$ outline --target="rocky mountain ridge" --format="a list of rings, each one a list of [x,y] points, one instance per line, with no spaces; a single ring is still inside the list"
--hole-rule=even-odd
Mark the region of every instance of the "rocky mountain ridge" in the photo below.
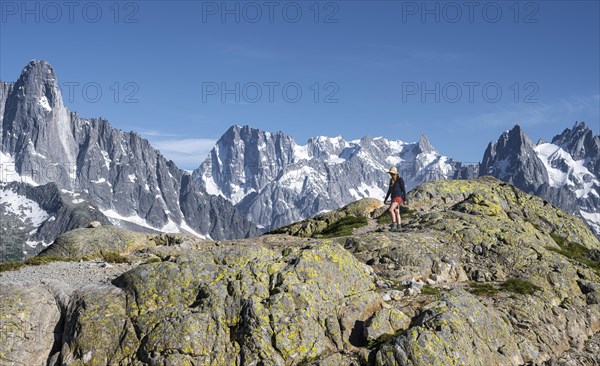
[[[413,143],[367,136],[359,140],[347,141],[341,137],[314,137],[301,146],[292,137],[281,132],[272,133],[245,126],[233,126],[221,137],[205,162],[191,175],[179,169],[134,132],[126,133],[112,127],[106,120],[82,118],[64,108],[54,69],[44,61],[31,61],[15,83],[0,82],[0,115],[2,119],[0,149],[1,212],[11,218],[3,228],[0,260],[16,259],[19,251],[31,255],[52,242],[58,234],[85,224],[91,216],[87,210],[95,210],[92,218],[134,230],[150,232],[183,232],[218,239],[251,236],[324,212],[336,209],[362,197],[383,198],[387,184],[385,171],[392,165],[397,166],[407,182],[408,189],[430,180],[472,178],[491,174],[583,218],[600,235],[600,191],[599,176],[600,138],[581,122],[554,137],[550,143],[533,144],[518,125],[489,145],[480,164],[464,164],[439,154],[425,136]],[[11,180],[38,187],[54,183],[65,198],[85,209],[72,211],[84,215],[79,219],[62,216],[36,208],[40,203],[6,186]],[[38,216],[28,217],[34,207]]]
[[[46,61],[31,61],[24,69],[18,80],[13,83],[0,82],[0,111],[1,121],[0,162],[2,166],[2,183],[17,181],[35,186],[53,183],[60,189],[83,197],[114,224],[137,230],[181,232],[219,239],[250,236],[257,233],[256,227],[245,219],[232,204],[222,198],[209,195],[192,182],[190,175],[165,158],[144,139],[134,132],[126,133],[114,128],[104,119],[83,118],[67,110],[63,103],[55,72]],[[26,240],[40,239],[40,232],[34,231]],[[43,236],[42,241],[51,242],[55,237]]]
[[[583,123],[577,122],[573,128],[564,130],[561,134],[554,137],[550,143],[541,141],[534,145],[518,125],[503,134],[497,142],[489,144],[480,167],[480,175],[490,175],[512,184],[529,193],[537,195],[551,202],[555,205],[571,213],[581,216],[600,238],[600,177],[599,173],[600,157],[600,136],[594,136],[591,130]]]

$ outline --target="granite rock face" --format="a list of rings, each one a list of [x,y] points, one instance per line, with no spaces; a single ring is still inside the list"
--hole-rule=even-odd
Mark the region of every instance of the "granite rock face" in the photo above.
[[[37,365],[45,365],[55,344],[55,337],[58,332],[61,318],[61,312],[56,302],[53,294],[44,287],[39,285],[26,287],[0,283],[0,309],[1,314],[0,351],[0,362],[4,365],[20,365],[24,366]]]
[[[545,166],[535,152],[535,146],[527,136],[523,130],[517,125],[512,129],[502,134],[499,139],[495,144],[490,143],[485,151],[480,168],[480,176],[490,175],[502,180],[510,183],[524,190],[534,193],[538,185],[548,184],[548,175]]]
[[[71,257],[79,250],[88,254],[109,251],[125,256],[130,264],[109,283],[82,285],[69,291],[61,290],[50,272],[38,286],[19,283],[19,272],[11,272],[11,284],[0,278],[2,326],[12,330],[0,345],[0,362],[10,364],[18,357],[23,364],[78,365],[157,365],[180,364],[237,365],[263,364],[284,365],[436,365],[459,364],[478,365],[569,364],[576,360],[594,360],[593,352],[600,329],[600,264],[595,255],[600,243],[581,220],[500,180],[488,177],[472,181],[444,181],[425,183],[410,193],[411,210],[403,212],[405,224],[401,232],[362,231],[331,238],[303,237],[303,233],[265,235],[254,238],[216,242],[195,237],[136,234],[104,226],[66,232],[53,248],[53,261]],[[379,211],[365,199],[340,211],[339,216]],[[37,324],[45,324],[30,348],[31,337],[24,335]],[[377,216],[369,214],[367,220],[378,220]]]

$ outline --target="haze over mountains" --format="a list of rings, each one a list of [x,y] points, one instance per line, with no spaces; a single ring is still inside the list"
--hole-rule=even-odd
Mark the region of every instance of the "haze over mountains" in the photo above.
[[[65,108],[54,70],[46,61],[31,61],[14,84],[0,81],[1,165],[0,212],[2,216],[2,260],[18,258],[24,252],[30,256],[52,242],[58,234],[96,220],[136,230],[187,233],[217,239],[248,237],[329,210],[335,209],[363,197],[383,198],[387,184],[386,170],[392,165],[398,166],[410,189],[421,183],[432,180],[476,178],[481,175],[492,175],[528,192],[539,195],[557,206],[582,217],[600,236],[600,138],[581,122],[564,131],[549,143],[533,144],[519,125],[503,134],[497,142],[488,146],[480,165],[465,164],[439,154],[424,135],[419,142],[410,143],[369,136],[348,142],[341,137],[314,137],[303,146],[282,132],[266,132],[246,126],[232,126],[218,141],[205,162],[190,175],[165,158],[144,139],[134,132],[125,133],[111,126],[107,120],[81,117]]]

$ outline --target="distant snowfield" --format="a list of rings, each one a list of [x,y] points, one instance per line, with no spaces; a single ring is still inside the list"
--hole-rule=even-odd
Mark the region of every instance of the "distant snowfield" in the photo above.
[[[46,96],[44,95],[42,96],[41,96],[38,102],[41,107],[45,110],[50,112],[52,109],[49,104],[49,102]]]
[[[120,214],[114,210],[108,209],[103,210],[99,210],[106,216],[113,225],[120,226],[121,222],[126,222],[134,224],[141,227],[147,228],[154,231],[168,233],[181,233],[180,226],[184,233],[196,236],[200,238],[210,240],[210,236],[200,234],[193,229],[184,221],[179,226],[169,218],[168,222],[161,228],[153,227],[144,219],[137,215],[125,216]]]
[[[11,189],[5,189],[0,192],[0,205],[4,206],[5,211],[14,214],[21,222],[23,226],[18,228],[22,230],[25,229],[29,230],[29,235],[34,235],[42,224],[47,221],[51,221],[56,219],[40,207],[36,202],[31,200],[24,196],[20,195]],[[38,244],[42,244],[43,246],[47,246],[51,243],[27,240],[26,244],[34,249]]]
[[[358,200],[362,198],[374,198],[382,200],[386,197],[385,196],[386,192],[385,192],[379,187],[375,185],[368,185],[363,182],[357,189],[349,189],[349,193],[351,194],[354,199]]]
[[[51,216],[45,211],[35,202],[21,195],[12,190],[8,189],[0,192],[0,204],[5,205],[5,209],[19,217],[19,218],[23,223],[27,223],[37,228]]]
[[[0,183],[17,182],[21,182],[29,184],[32,186],[39,186],[30,176],[23,176],[19,174],[15,171],[15,167],[14,158],[8,154],[4,153],[0,151]]]
[[[590,193],[599,196],[594,186],[600,187],[600,183],[588,169],[584,166],[585,159],[575,161],[571,155],[560,147],[550,143],[541,143],[534,148],[536,152],[545,166],[548,173],[549,183],[551,187],[559,188],[566,185],[574,189],[577,198],[586,198]],[[557,168],[561,167],[564,169]]]
[[[595,231],[597,235],[600,235],[600,213],[591,213],[581,210],[580,213],[582,216]]]

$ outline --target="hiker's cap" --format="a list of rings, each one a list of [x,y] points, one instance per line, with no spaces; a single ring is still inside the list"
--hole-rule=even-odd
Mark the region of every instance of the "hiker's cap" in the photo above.
[[[390,168],[388,172],[392,174],[393,174],[397,175],[398,173],[397,168],[394,166]]]

